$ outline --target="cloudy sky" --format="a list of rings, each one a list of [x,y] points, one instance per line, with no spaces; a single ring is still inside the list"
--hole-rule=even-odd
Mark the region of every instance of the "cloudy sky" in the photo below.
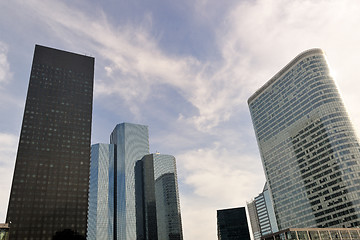
[[[216,239],[216,209],[243,206],[261,191],[265,180],[246,99],[299,53],[307,49],[317,47],[325,50],[341,93],[355,126],[360,126],[359,91],[360,81],[360,2],[356,0],[238,0],[188,0],[176,1],[154,0],[147,1],[109,0],[98,1],[92,0],[46,0],[0,0],[0,212],[0,222],[4,222],[6,213],[34,47],[38,44],[96,57],[92,143],[109,142],[109,135],[117,123],[128,122],[149,125],[150,151],[174,155],[177,159],[184,238],[188,240]]]

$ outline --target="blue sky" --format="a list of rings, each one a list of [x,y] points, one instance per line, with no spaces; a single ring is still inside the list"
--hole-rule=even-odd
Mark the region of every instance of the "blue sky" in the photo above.
[[[334,73],[335,78],[355,126],[360,126],[359,94],[360,26],[360,2],[356,0],[321,0],[317,1],[301,0],[252,0],[236,1],[198,0],[168,1],[160,0],[144,1],[106,0],[102,1],[10,0],[0,0],[0,222],[4,222],[5,218],[34,47],[38,44],[96,57],[92,143],[108,142],[110,133],[117,123],[128,122],[149,125],[150,151],[174,155],[177,162],[184,236],[186,240],[199,239],[216,239],[216,209],[243,206],[261,191],[265,180],[246,100],[259,88],[300,52],[310,48],[318,47],[324,49]]]

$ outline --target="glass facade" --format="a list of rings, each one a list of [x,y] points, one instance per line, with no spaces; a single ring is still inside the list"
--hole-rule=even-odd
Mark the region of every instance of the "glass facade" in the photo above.
[[[146,239],[177,240],[183,240],[179,197],[177,181],[176,164],[175,159],[172,155],[150,154],[143,157],[136,165],[136,188],[137,232],[137,236],[139,240]]]
[[[219,240],[250,240],[250,236],[248,227],[245,207],[238,208],[226,209],[221,210],[217,210],[217,230]]]
[[[278,231],[278,229],[274,210],[270,194],[270,193],[266,182],[263,191],[251,202],[247,205],[248,207],[249,215],[252,228],[253,229],[254,239],[259,239],[263,236]]]
[[[175,157],[170,155],[158,154],[152,154],[154,161],[154,169],[155,187],[157,219],[158,231],[158,239],[171,240],[183,240],[182,227],[180,205],[177,176],[176,166],[176,162]]]
[[[136,239],[136,213],[135,202],[136,204],[135,195],[135,163],[145,155],[149,154],[149,145],[148,126],[128,123],[123,123],[117,125],[111,134],[110,139],[110,143],[115,145],[116,180],[115,183],[116,204],[115,231],[117,239],[128,240],[132,240]]]
[[[337,240],[335,239],[344,240],[356,240],[360,239],[360,234],[358,229],[340,228],[289,228],[270,235],[264,236],[260,239],[265,240]]]
[[[152,155],[145,155],[141,160],[137,161],[136,165],[135,174],[135,180],[136,190],[135,194],[136,202],[136,206],[137,240],[158,240],[157,225],[156,205],[155,194],[154,167]]]
[[[258,216],[259,221],[260,231],[262,236],[268,234],[279,231],[278,230],[274,210],[269,191],[266,182],[263,192],[256,197],[255,200],[255,204]]]
[[[114,145],[110,144],[96,144],[91,147],[90,177],[89,198],[87,240],[94,240],[99,239],[106,240],[110,240],[114,239],[114,190],[115,171],[114,164]]]
[[[58,232],[68,229],[83,236],[86,234],[90,159],[90,146],[92,111],[94,63],[94,58],[37,45],[36,44],[28,89],[16,161],[6,221],[11,223],[10,233],[12,240],[44,239],[49,240]]]
[[[275,213],[279,229],[283,229],[291,227],[352,227],[359,226],[360,208],[360,179],[359,175],[360,149],[357,138],[329,69],[325,55],[321,49],[313,49],[302,53],[294,59],[253,95],[248,100],[251,115],[267,180],[274,205]]]

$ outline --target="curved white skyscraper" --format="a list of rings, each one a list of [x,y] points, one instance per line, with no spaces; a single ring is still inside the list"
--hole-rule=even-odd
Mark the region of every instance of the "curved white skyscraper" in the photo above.
[[[324,52],[319,49],[312,49],[302,53],[293,60],[249,98],[248,102],[262,160],[268,184],[270,189],[278,224],[280,230],[290,227],[355,227],[360,225],[360,150],[359,143],[330,71]]]

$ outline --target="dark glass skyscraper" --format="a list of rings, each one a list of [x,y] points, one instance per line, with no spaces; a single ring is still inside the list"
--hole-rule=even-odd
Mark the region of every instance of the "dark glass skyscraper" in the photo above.
[[[217,210],[217,220],[218,240],[250,240],[250,236],[247,221],[245,207],[238,207],[240,208],[225,209],[221,210]]]
[[[63,231],[67,232],[72,231],[84,236],[86,232],[89,177],[91,127],[92,113],[94,58],[37,45],[36,44],[34,55],[25,108],[15,168],[6,222],[10,223],[10,235],[12,240],[41,239],[50,240],[58,232]]]

